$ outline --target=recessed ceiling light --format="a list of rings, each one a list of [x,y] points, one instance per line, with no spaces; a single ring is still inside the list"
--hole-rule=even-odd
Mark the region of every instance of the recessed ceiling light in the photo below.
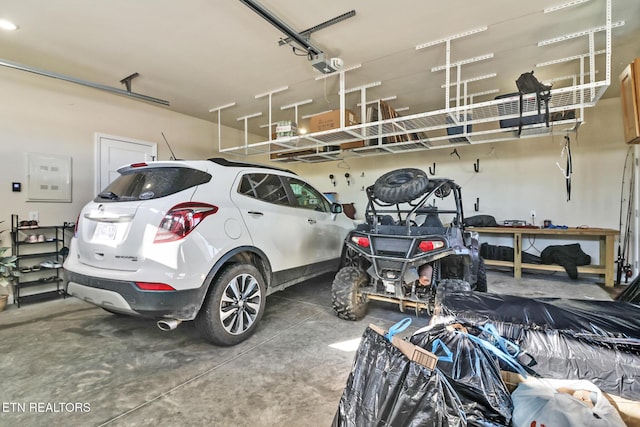
[[[17,25],[10,21],[4,19],[0,19],[0,29],[2,29],[8,31],[13,31],[18,29]]]

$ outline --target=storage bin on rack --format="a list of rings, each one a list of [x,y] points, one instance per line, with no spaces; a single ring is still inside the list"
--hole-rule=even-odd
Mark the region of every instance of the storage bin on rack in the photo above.
[[[464,126],[454,126],[447,128],[447,134],[451,136],[452,135],[458,135],[464,133]],[[454,138],[450,138],[450,142],[456,143],[463,142],[468,142],[468,139],[465,137],[458,137]],[[446,122],[451,124],[455,123],[454,119],[450,116],[447,115]],[[466,127],[466,133],[472,133],[472,125],[469,123]],[[464,115],[459,115],[459,122],[464,122]],[[467,122],[473,119],[469,113],[467,116]]]
[[[540,114],[530,115],[524,115],[520,118],[519,97],[519,92],[495,96],[496,101],[497,100],[509,98],[515,98],[511,101],[497,104],[499,116],[519,115],[517,117],[499,120],[500,126],[502,128],[508,128],[520,126],[518,124],[527,125],[536,124],[545,122],[544,106],[542,106]],[[537,101],[533,98],[527,98],[522,102],[524,103],[523,114],[535,111],[538,111]]]

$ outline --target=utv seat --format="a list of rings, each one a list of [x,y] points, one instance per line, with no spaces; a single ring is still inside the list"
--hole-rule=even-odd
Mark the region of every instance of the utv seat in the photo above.
[[[443,223],[439,217],[436,213],[429,213],[428,215],[427,213],[425,220],[421,226],[422,227],[444,227]]]

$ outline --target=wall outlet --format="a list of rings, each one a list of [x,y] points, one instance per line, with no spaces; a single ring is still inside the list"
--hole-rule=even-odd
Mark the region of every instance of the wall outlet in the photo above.
[[[32,220],[39,221],[39,212],[37,211],[30,211],[29,214],[29,220]]]

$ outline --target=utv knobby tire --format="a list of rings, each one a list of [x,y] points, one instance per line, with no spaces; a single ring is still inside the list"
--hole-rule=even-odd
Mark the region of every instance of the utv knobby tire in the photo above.
[[[349,267],[347,266],[355,267],[365,272],[370,264],[370,263],[355,250],[345,245],[341,259],[340,268]]]
[[[471,285],[467,281],[460,279],[444,279],[439,282],[438,287],[438,291],[443,293],[448,292],[456,292],[471,291]]]
[[[426,173],[420,169],[410,168],[404,168],[388,172],[378,178],[374,184],[373,190],[375,197],[385,203],[402,203],[411,201],[423,195],[427,190],[429,181]]]
[[[479,260],[477,274],[477,279],[474,290],[480,292],[487,292],[487,283],[486,270],[485,266],[484,259],[480,257]]]
[[[365,295],[360,294],[358,290],[367,284],[369,279],[368,275],[357,267],[349,266],[340,269],[336,275],[332,285],[332,306],[337,316],[346,320],[356,321],[364,317],[367,311],[368,301]]]

